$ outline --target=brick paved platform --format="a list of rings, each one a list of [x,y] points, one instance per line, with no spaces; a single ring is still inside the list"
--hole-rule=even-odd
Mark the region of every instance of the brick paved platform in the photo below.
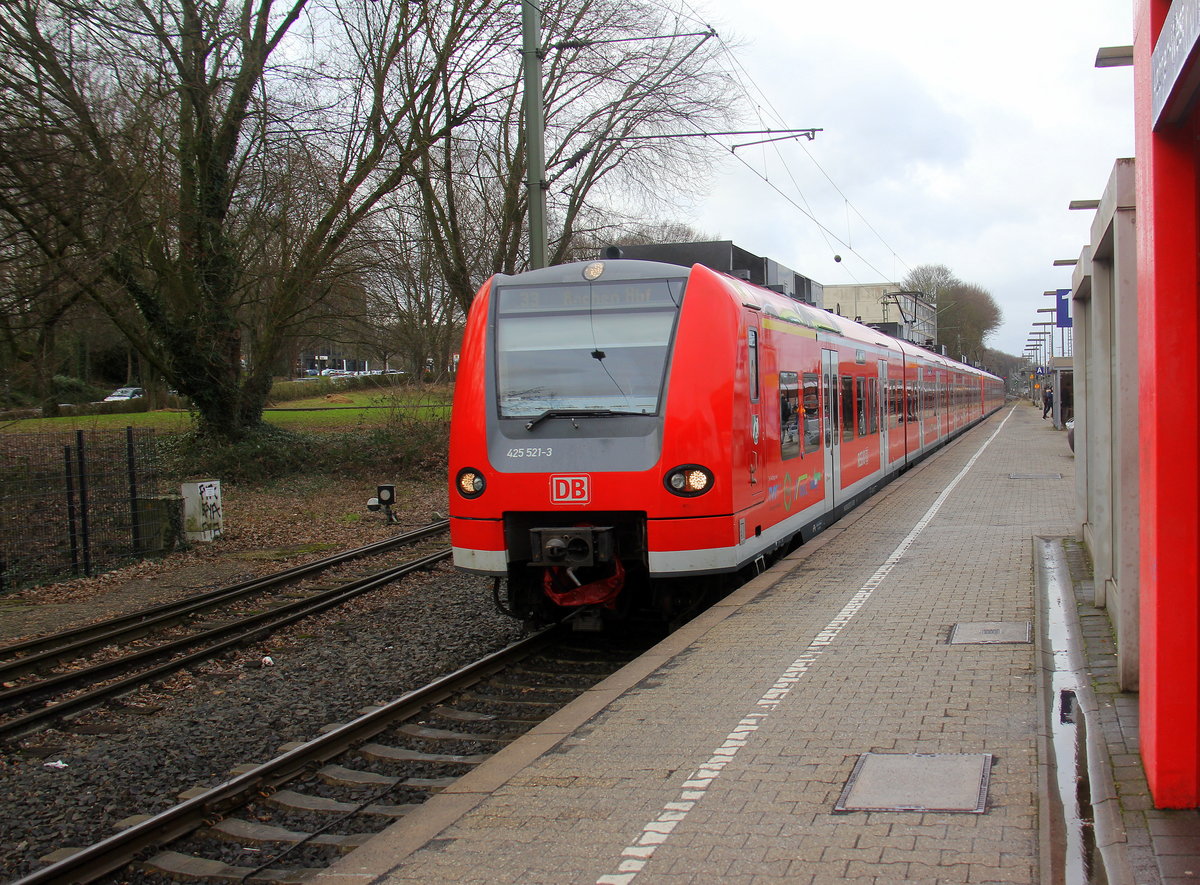
[[[422,882],[507,883],[1034,883],[1073,880],[1071,834],[1089,836],[1056,808],[1050,700],[1035,554],[1038,538],[1063,539],[1073,532],[1073,460],[1064,435],[1051,429],[1033,406],[1008,407],[909,473],[791,556],[710,610],[320,877],[319,885]],[[1156,851],[1149,824],[1127,826],[1115,790],[1137,777],[1126,745],[1121,777],[1098,777],[1097,858],[1108,864],[1110,881],[1149,882]],[[1087,579],[1076,560],[1067,585]],[[1087,764],[1101,767],[1107,760],[1094,751]],[[858,765],[868,779],[849,782]]]

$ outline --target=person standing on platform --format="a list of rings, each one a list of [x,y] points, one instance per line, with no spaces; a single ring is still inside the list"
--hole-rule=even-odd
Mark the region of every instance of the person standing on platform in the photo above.
[[[1043,413],[1042,418],[1044,420],[1053,408],[1053,389],[1049,386],[1045,388],[1043,396]]]

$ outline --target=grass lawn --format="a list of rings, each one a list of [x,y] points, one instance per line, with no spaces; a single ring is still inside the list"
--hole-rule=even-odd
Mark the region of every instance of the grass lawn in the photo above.
[[[291,430],[347,430],[357,427],[386,424],[399,413],[408,418],[447,418],[452,392],[448,386],[420,386],[325,393],[279,403],[269,402],[263,418],[267,423]],[[41,419],[18,419],[0,423],[0,433],[18,433],[120,429],[125,427],[152,428],[157,432],[172,433],[188,430],[192,425],[192,417],[188,411],[163,410],[99,415],[80,415]]]

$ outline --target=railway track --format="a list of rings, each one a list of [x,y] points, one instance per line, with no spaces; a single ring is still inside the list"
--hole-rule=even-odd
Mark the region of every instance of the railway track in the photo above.
[[[239,615],[212,626],[194,627],[194,620],[232,606],[245,605],[255,597],[348,562],[381,553],[445,532],[448,523],[443,520],[410,532],[251,581],[247,581],[105,621],[0,648],[0,720],[0,737],[11,739],[80,712],[234,648],[262,638],[286,626],[339,605],[415,571],[426,569],[450,556],[446,548],[262,610]],[[191,624],[192,628],[182,635],[62,672],[43,674],[101,650],[113,649],[155,633],[181,629]]]
[[[59,852],[64,856],[13,884],[88,882],[232,881],[302,883],[471,769],[648,647],[650,639],[615,650],[610,643],[587,646],[577,635],[556,627],[541,631],[386,704],[368,710],[352,721],[328,727],[314,739],[284,748],[270,762],[241,768],[227,781],[210,789],[188,791],[176,806],[131,824],[120,832],[89,847]]]

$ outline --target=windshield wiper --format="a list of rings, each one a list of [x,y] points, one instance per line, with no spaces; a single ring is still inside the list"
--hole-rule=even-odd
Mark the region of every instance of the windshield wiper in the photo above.
[[[525,425],[526,431],[531,431],[542,422],[550,418],[574,417],[607,417],[627,415],[643,415],[647,413],[639,412],[623,411],[608,409],[549,409],[528,421]]]

